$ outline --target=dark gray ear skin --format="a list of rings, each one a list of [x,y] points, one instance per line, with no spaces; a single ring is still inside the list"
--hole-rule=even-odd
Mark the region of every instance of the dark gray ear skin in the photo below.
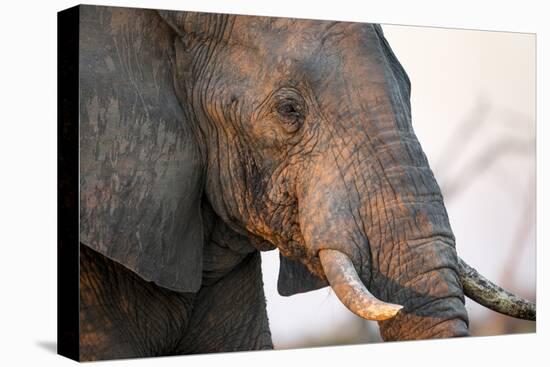
[[[203,181],[203,164],[185,107],[176,96],[174,89],[173,52],[174,32],[155,11],[149,10],[108,7],[81,6],[80,55],[80,238],[81,242],[132,270],[145,279],[175,291],[194,292],[200,288],[202,273],[202,253],[204,234],[200,209]]]
[[[290,296],[295,294],[302,293],[322,288],[328,285],[327,281],[319,278],[310,272],[305,265],[298,261],[291,260],[280,254],[280,267],[277,287],[278,289],[278,293],[283,296]]]

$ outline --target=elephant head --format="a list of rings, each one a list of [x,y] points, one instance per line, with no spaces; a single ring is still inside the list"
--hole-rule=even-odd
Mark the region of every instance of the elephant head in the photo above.
[[[201,13],[82,7],[82,27],[93,17],[109,32],[88,29],[81,39],[81,242],[159,285],[176,291],[195,292],[201,287],[204,243],[209,239],[208,216],[215,216],[256,250],[280,249],[281,261],[278,289],[285,296],[330,285],[343,304],[363,318],[378,320],[385,341],[468,335],[468,319],[464,304],[465,294],[484,304],[517,317],[534,318],[534,305],[518,298],[489,283],[459,259],[441,192],[411,125],[410,80],[386,42],[380,25]]]

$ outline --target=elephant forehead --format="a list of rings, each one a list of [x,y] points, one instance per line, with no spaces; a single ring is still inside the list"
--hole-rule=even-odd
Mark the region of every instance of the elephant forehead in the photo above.
[[[303,60],[315,54],[323,47],[337,47],[342,40],[349,36],[369,34],[375,35],[372,25],[368,24],[287,18],[279,18],[244,16],[237,16],[233,19],[230,36],[231,40],[250,49],[261,51],[273,56],[278,55],[286,55],[297,60]]]
[[[286,80],[303,80],[304,77],[312,82],[325,80],[342,72],[354,74],[357,68],[363,68],[368,65],[373,65],[379,75],[379,65],[383,62],[380,58],[380,42],[372,24],[365,24],[311,20],[242,16],[235,16],[232,22],[229,46],[220,50],[218,66],[223,70],[224,78],[237,79],[242,85],[254,81],[255,86],[260,79],[268,85],[270,80],[282,82]]]

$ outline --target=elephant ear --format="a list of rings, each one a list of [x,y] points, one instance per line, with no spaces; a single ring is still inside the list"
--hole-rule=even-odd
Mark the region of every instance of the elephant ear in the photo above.
[[[322,288],[328,285],[327,281],[320,278],[310,272],[305,265],[300,262],[289,259],[280,254],[280,267],[277,288],[278,286],[278,293],[283,296],[290,296],[295,294],[302,293]]]
[[[170,289],[185,292],[195,292],[200,288],[202,276],[203,227],[200,210],[203,163],[186,108],[176,96],[173,72],[173,51],[174,33],[155,11],[112,7],[80,6],[80,238],[81,242],[133,271],[145,279]]]

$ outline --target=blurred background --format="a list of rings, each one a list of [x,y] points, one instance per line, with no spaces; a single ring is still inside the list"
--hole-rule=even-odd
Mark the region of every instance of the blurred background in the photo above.
[[[493,281],[522,297],[535,300],[536,251],[535,230],[536,215],[535,110],[535,35],[529,34],[383,25],[385,36],[412,81],[412,106],[413,126],[442,190],[456,240],[457,251],[463,259]],[[279,255],[277,250],[263,253],[263,273],[272,338],[276,349],[381,342],[376,322],[362,320],[347,310],[328,288],[289,297],[279,296],[276,288],[279,265]],[[535,332],[535,323],[505,317],[467,300],[466,307],[469,313],[471,335],[480,336]]]

